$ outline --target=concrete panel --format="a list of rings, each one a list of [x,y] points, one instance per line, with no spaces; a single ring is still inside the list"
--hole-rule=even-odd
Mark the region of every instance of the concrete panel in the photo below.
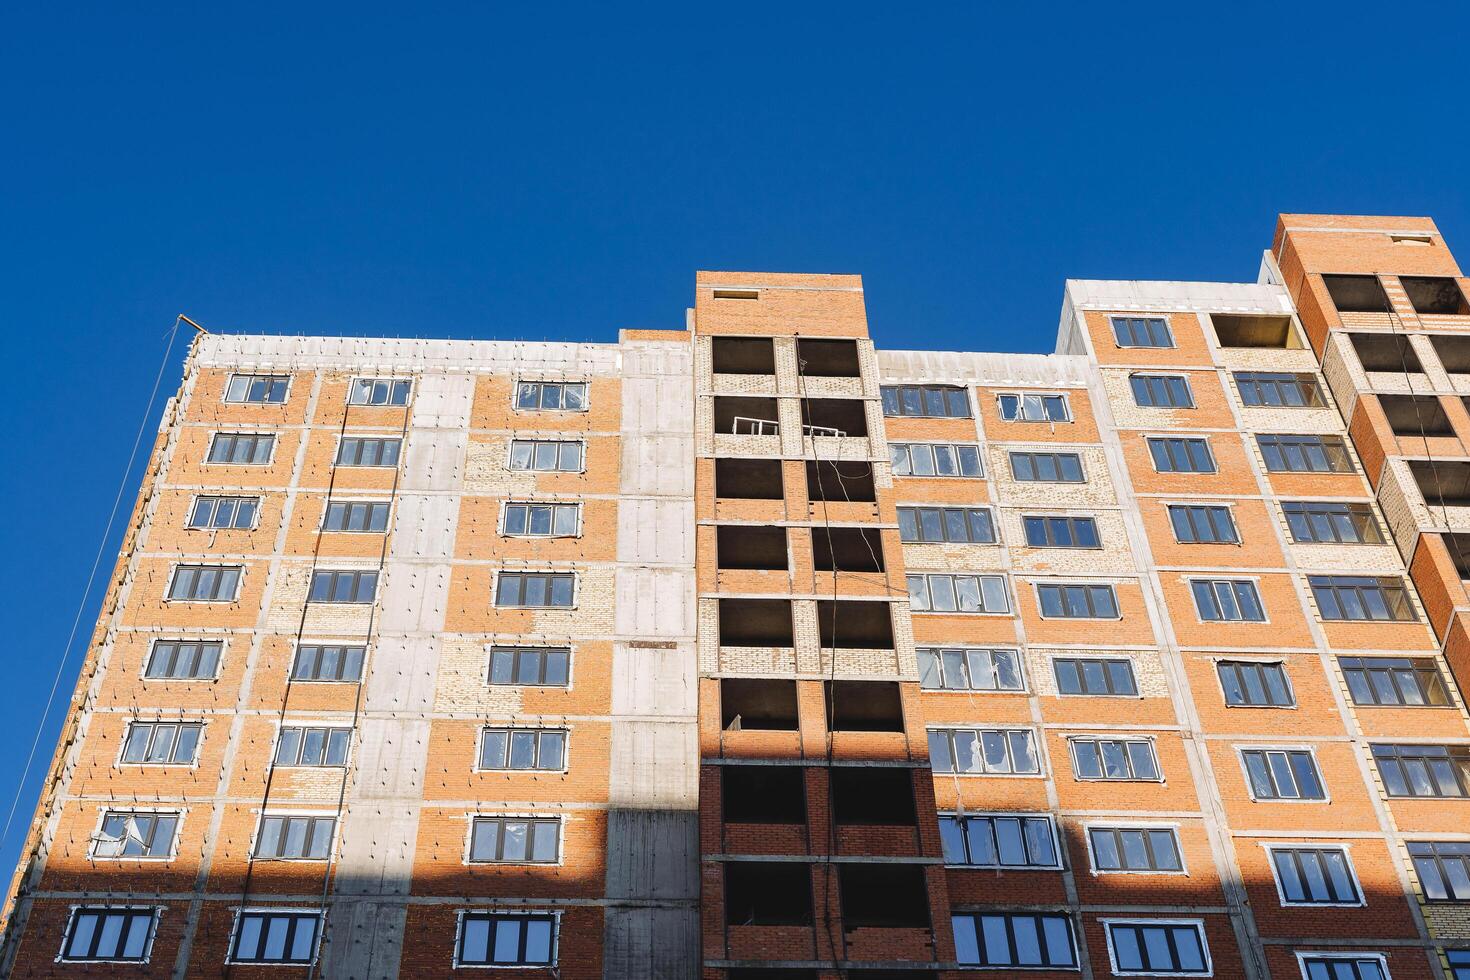
[[[612,688],[612,711],[618,715],[667,716],[676,715],[693,717],[697,710],[697,674],[693,643],[686,641],[671,649],[663,649],[615,644],[613,651]]]
[[[614,632],[620,636],[668,637],[687,637],[694,633],[694,578],[692,570],[678,569],[618,568],[615,578]]]
[[[353,799],[367,800],[416,799],[422,796],[427,754],[431,728],[428,720],[403,718],[367,717],[360,720],[358,743],[356,747],[357,766],[351,794]]]
[[[612,809],[608,814],[608,837],[622,841],[622,846],[612,851],[607,869],[607,895],[608,899],[691,900],[698,897],[698,813],[694,811]]]
[[[404,452],[404,468],[400,480],[400,489],[406,492],[459,489],[465,477],[468,440],[468,431],[420,430],[409,431]]]
[[[400,976],[399,968],[406,922],[406,906],[396,903],[382,903],[370,901],[339,901],[334,903],[329,913],[321,951],[319,975],[330,980],[395,980]]]
[[[692,431],[688,434],[664,434],[635,439],[624,438],[622,448],[622,472],[621,493],[637,495],[661,495],[691,497],[693,492],[694,470],[694,439]]]
[[[382,591],[378,628],[385,633],[432,632],[442,628],[447,607],[450,573],[449,565],[422,565],[390,560],[385,565],[381,587]]]
[[[683,499],[625,499],[619,501],[618,516],[617,559],[621,561],[637,561],[655,564],[675,564],[692,566],[694,559],[694,512],[692,500]]]
[[[400,492],[395,499],[394,533],[391,538],[389,557],[395,559],[439,559],[447,561],[452,557],[456,538],[459,500],[456,496],[442,495],[426,495]]]
[[[604,977],[608,980],[684,980],[697,975],[698,961],[689,959],[689,950],[699,950],[699,915],[691,908],[622,908],[610,907],[606,911],[604,945]]]
[[[462,430],[468,428],[474,393],[474,377],[468,374],[435,374],[422,375],[417,382],[417,390],[414,395],[411,425],[416,428],[446,428]]]
[[[697,805],[697,754],[696,723],[691,719],[677,722],[619,720],[612,727],[609,805],[641,809],[694,809]],[[619,842],[609,850],[618,853],[629,849],[627,843],[610,834],[609,840]],[[651,860],[655,855],[644,853],[642,859]]]
[[[379,634],[372,651],[366,683],[365,704],[373,713],[402,712],[425,712],[431,709],[435,690],[441,642],[437,637],[411,637]]]

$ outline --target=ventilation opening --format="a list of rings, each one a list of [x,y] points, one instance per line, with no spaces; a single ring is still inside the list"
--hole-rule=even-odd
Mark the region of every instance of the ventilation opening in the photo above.
[[[715,460],[715,492],[717,497],[735,499],[784,499],[784,490],[781,461],[772,459],[721,458]]]
[[[1470,534],[1458,533],[1444,533],[1442,535],[1447,549],[1462,579],[1470,579]]]
[[[1375,372],[1422,373],[1423,369],[1408,337],[1402,334],[1377,334],[1351,333],[1349,338],[1365,371]]]
[[[882,601],[842,600],[818,600],[817,605],[821,646],[825,648],[848,649],[893,649],[893,635],[890,603]]]
[[[829,731],[880,732],[904,732],[902,707],[898,682],[839,680],[824,682]]]
[[[1422,434],[1428,436],[1454,436],[1454,429],[1439,399],[1432,396],[1402,395],[1378,395],[1379,401],[1395,436],[1418,436]]]
[[[883,550],[880,532],[876,529],[843,527],[823,528],[812,527],[811,531],[814,566],[820,571],[859,572],[879,572],[884,570]]]
[[[857,343],[853,340],[807,339],[797,339],[797,355],[801,372],[807,376],[830,377],[861,377]]]
[[[719,627],[720,645],[728,646],[791,647],[793,642],[791,600],[769,599],[719,599]]]
[[[1470,463],[1458,461],[1409,460],[1409,467],[1422,496],[1429,506],[1470,506]]]
[[[759,678],[724,678],[720,683],[722,728],[729,731],[750,730],[796,731],[798,726],[797,689],[795,680]]]
[[[715,289],[713,292],[713,298],[718,299],[741,300],[758,300],[759,294],[758,290],[735,289]]]
[[[823,460],[805,462],[809,500],[837,502],[847,501],[860,502],[872,502],[876,500],[876,490],[873,478],[873,469],[870,463],[858,461],[837,462]]]
[[[1448,277],[1400,277],[1400,282],[1416,312],[1422,314],[1435,314],[1458,315],[1470,314],[1470,307],[1457,281]]]
[[[929,928],[930,922],[926,881],[922,866],[906,864],[844,864],[839,865],[839,888],[844,928],[848,930],[862,927]]]
[[[843,825],[890,825],[917,826],[912,769],[892,767],[862,767],[840,766],[831,770],[831,789],[833,813],[837,823]]]
[[[778,435],[779,431],[777,400],[773,398],[753,397],[717,396],[713,399],[714,431],[718,433],[748,435]]]
[[[802,419],[805,431],[808,435],[862,437],[868,434],[864,401],[856,399],[838,399],[815,398],[801,400]]]
[[[1387,313],[1392,309],[1377,277],[1366,275],[1324,275],[1323,280],[1338,312],[1354,312]]]
[[[721,765],[722,817],[728,823],[805,824],[806,808],[803,769],[797,766],[750,765]]]
[[[717,528],[717,567],[723,569],[769,570],[785,570],[789,568],[786,531],[784,527],[737,525],[722,525]]]
[[[809,925],[812,920],[812,902],[809,864],[793,862],[760,862],[734,861],[724,863],[724,874],[726,922],[731,925]]]
[[[1415,246],[1425,246],[1432,245],[1432,236],[1404,235],[1390,235],[1391,241],[1395,244],[1401,244]]]
[[[1448,373],[1470,374],[1470,336],[1430,335],[1430,341],[1442,366]]]
[[[1266,348],[1299,349],[1303,346],[1292,326],[1290,316],[1217,314],[1210,314],[1219,343],[1224,347],[1235,348]]]
[[[718,337],[712,340],[712,369],[715,374],[775,375],[774,345],[771,338]]]

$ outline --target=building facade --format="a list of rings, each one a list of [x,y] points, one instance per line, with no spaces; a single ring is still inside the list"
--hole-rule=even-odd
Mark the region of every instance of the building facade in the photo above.
[[[1000,971],[1047,977],[1205,976],[1323,980],[1470,979],[1470,598],[1470,285],[1429,219],[1283,215],[1256,284],[1068,281],[1054,355],[875,350],[858,276],[700,273],[684,330],[623,331],[615,345],[201,335],[166,415],[8,903],[2,968],[11,976],[494,977],[892,980]]]

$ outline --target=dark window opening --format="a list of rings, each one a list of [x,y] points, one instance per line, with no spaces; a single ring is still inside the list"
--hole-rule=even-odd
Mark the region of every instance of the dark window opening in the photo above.
[[[1462,579],[1470,579],[1470,534],[1460,533],[1442,533],[1446,547]]]
[[[903,732],[903,712],[898,682],[837,680],[824,682],[829,730],[835,731]]]
[[[725,863],[724,881],[726,920],[728,925],[809,925],[812,921],[812,901],[809,865],[795,862],[757,862],[736,861]]]
[[[1297,349],[1303,346],[1292,327],[1290,316],[1270,315],[1210,314],[1220,346],[1230,348],[1266,348]]]
[[[715,460],[715,489],[717,497],[736,499],[784,499],[784,490],[781,461],[773,459],[755,459],[729,458]]]
[[[1392,309],[1377,277],[1369,275],[1324,275],[1323,279],[1334,305],[1339,312],[1356,312],[1387,313]]]
[[[798,766],[752,765],[729,765],[720,767],[721,777],[722,815],[726,823],[804,824],[807,818],[803,768]]]
[[[892,649],[894,644],[890,603],[885,601],[863,600],[818,600],[817,607],[820,643],[823,648],[849,649]]]
[[[775,371],[774,344],[771,338],[717,337],[712,339],[712,370],[718,374],[740,374],[773,375]]]
[[[876,572],[885,570],[881,536],[877,529],[845,527],[821,528],[813,527],[811,531],[813,542],[813,555],[815,568],[820,571],[859,572]]]
[[[839,825],[878,825],[913,826],[917,823],[912,770],[907,768],[838,766],[831,769],[830,780],[833,814]]]
[[[857,343],[853,340],[823,339],[797,339],[797,356],[801,373],[807,376],[832,377],[860,377],[860,367]]]
[[[839,868],[839,889],[844,926],[846,930],[863,927],[930,928],[928,891],[923,867],[919,865],[897,864],[841,864]]]
[[[1439,399],[1433,396],[1403,395],[1378,395],[1379,402],[1395,435],[1404,436],[1454,436],[1454,429]]]
[[[806,469],[808,496],[811,501],[851,502],[872,502],[877,500],[872,466],[869,462],[855,461],[836,462],[827,460],[815,461],[810,460],[805,463]]]
[[[865,406],[865,402],[859,399],[811,398],[801,400],[802,421],[807,435],[862,437],[868,435]]]
[[[1369,372],[1422,373],[1423,368],[1407,335],[1399,334],[1377,334],[1351,333],[1349,338],[1364,370]]]
[[[792,968],[743,967],[730,969],[727,973],[728,980],[820,980],[820,972],[814,969]],[[868,980],[868,974],[863,974],[864,980]]]
[[[715,433],[749,435],[779,435],[779,422],[776,398],[755,397],[718,396],[713,399],[714,429]]]
[[[1470,307],[1457,281],[1448,277],[1414,277],[1400,276],[1400,282],[1416,312],[1421,314],[1460,315],[1470,314]]]
[[[786,528],[778,526],[722,525],[717,528],[717,567],[723,569],[765,569],[784,570],[789,567]]]
[[[797,688],[794,680],[755,678],[724,678],[720,682],[722,729],[727,730],[769,730],[796,731],[798,726]]]
[[[719,632],[721,646],[789,647],[793,645],[791,601],[778,599],[719,599]]]
[[[1430,335],[1430,341],[1445,371],[1452,373],[1470,373],[1470,336]]]
[[[1410,460],[1408,466],[1426,503],[1431,506],[1470,506],[1470,463],[1459,461]]]

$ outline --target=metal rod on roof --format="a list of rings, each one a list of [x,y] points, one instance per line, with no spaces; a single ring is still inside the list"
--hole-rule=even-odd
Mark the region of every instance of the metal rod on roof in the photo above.
[[[208,334],[207,330],[187,316],[181,313],[182,314],[178,314],[178,319],[186,323],[201,333]]]

